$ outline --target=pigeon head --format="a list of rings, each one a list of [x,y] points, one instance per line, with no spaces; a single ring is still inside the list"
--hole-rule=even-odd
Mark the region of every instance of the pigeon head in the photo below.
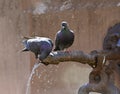
[[[63,21],[61,24],[61,25],[63,29],[68,27],[68,25],[66,21]]]
[[[27,40],[23,40],[23,45],[24,43],[25,48],[22,49],[22,52],[27,51],[29,51],[27,44]]]
[[[30,51],[25,47],[26,48],[22,49],[22,52],[26,51]]]

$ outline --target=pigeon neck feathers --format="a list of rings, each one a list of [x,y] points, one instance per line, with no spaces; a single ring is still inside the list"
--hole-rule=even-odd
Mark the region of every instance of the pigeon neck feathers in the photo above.
[[[66,28],[63,28],[62,27],[61,32],[69,32],[70,31],[69,28],[65,27]]]

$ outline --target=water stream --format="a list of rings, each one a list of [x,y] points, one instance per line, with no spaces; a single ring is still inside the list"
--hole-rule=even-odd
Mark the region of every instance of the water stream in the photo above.
[[[35,72],[35,70],[39,67],[41,63],[35,63],[32,69],[32,71],[28,79],[26,91],[26,94],[29,94],[30,82],[31,84],[32,77]]]

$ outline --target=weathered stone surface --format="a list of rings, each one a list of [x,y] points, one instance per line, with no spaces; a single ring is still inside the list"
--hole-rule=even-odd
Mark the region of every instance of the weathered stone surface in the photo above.
[[[63,0],[7,0],[0,0],[0,44],[1,42],[0,49],[1,53],[0,56],[1,60],[0,67],[0,88],[0,94],[25,94],[26,85],[30,70],[34,62],[37,62],[33,59],[33,55],[28,53],[24,54],[19,52],[22,47],[21,41],[23,36],[30,36],[34,34],[34,33],[40,36],[44,36],[49,37],[54,40],[54,37],[59,28],[61,21],[65,20],[69,23],[70,27],[74,30],[76,35],[74,44],[68,49],[73,50],[82,50],[85,52],[89,52],[95,49],[102,49],[103,40],[106,34],[108,28],[119,22],[120,22],[120,5],[119,0]],[[88,75],[91,69],[81,64],[75,63],[70,63],[66,62],[58,65],[58,66],[51,66],[46,67],[42,64],[36,72],[36,76],[34,74],[31,89],[31,94],[57,94],[62,94],[60,93],[67,94],[76,94],[79,88],[83,84],[88,81]],[[41,5],[43,9],[39,11],[39,6],[41,9]],[[116,80],[120,80],[117,77]],[[38,73],[40,77],[39,80]],[[119,85],[118,83],[115,84]]]

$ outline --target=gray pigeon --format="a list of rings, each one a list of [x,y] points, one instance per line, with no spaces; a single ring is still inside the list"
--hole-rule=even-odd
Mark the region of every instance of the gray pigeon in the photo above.
[[[52,40],[48,38],[42,37],[34,37],[36,38],[31,38],[23,41],[23,43],[25,47],[22,51],[24,52],[25,51],[30,51],[34,53],[37,60],[38,57],[41,62],[49,55],[52,50],[53,46]]]
[[[74,41],[74,32],[68,28],[67,22],[63,21],[61,24],[62,27],[60,31],[57,32],[55,40],[55,47],[54,51],[63,50],[66,48],[70,47],[73,43]]]

